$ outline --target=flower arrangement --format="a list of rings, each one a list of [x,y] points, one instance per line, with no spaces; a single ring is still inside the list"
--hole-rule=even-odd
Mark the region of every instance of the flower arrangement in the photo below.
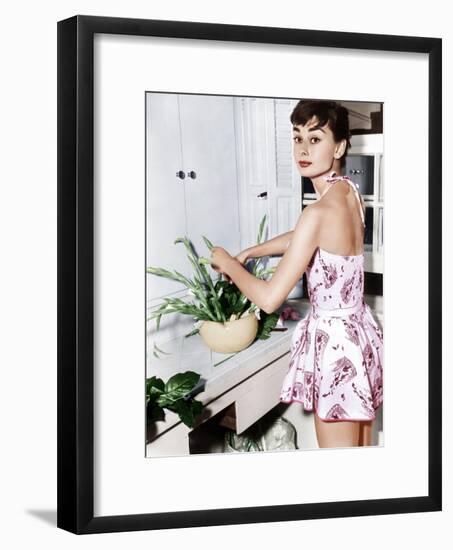
[[[276,324],[279,317],[278,313],[267,314],[247,299],[235,285],[219,276],[216,280],[212,280],[205,265],[210,265],[211,261],[204,257],[199,257],[193,245],[187,237],[178,237],[173,244],[181,243],[185,246],[188,259],[192,265],[194,273],[191,279],[176,271],[171,271],[157,267],[150,267],[146,268],[147,273],[177,281],[184,284],[193,298],[191,303],[178,298],[164,298],[164,303],[146,319],[149,320],[156,319],[156,327],[158,331],[162,315],[177,312],[192,316],[196,321],[193,329],[186,337],[196,334],[203,321],[224,322],[242,318],[253,312],[259,321],[259,326],[256,338],[261,339],[269,338],[271,330]],[[275,271],[275,268],[265,269],[261,264],[262,257],[254,260],[252,274],[259,278],[264,278]],[[266,216],[265,214],[260,223],[258,232],[257,243],[260,244],[263,236]],[[214,245],[204,236],[202,238],[210,251]]]

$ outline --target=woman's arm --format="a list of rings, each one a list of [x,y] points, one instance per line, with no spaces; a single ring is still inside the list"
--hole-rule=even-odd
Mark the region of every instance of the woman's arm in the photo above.
[[[248,248],[242,252],[247,253],[248,258],[257,258],[265,256],[283,255],[288,247],[294,232],[293,230],[280,235],[273,238],[265,242]]]
[[[223,270],[247,298],[261,309],[270,314],[280,307],[305,271],[318,244],[321,218],[319,208],[315,208],[315,205],[310,205],[304,209],[298,221],[288,248],[281,259],[273,276],[270,280],[262,280],[247,271],[236,258],[231,258]]]

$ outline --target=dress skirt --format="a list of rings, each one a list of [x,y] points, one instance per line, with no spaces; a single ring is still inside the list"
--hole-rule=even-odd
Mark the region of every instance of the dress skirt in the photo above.
[[[365,421],[375,419],[375,412],[383,400],[383,334],[369,306],[362,300],[356,306],[335,310],[324,310],[312,306],[308,315],[297,324],[292,336],[289,368],[283,381],[280,397],[281,403],[300,402],[307,411],[315,411],[323,421]]]

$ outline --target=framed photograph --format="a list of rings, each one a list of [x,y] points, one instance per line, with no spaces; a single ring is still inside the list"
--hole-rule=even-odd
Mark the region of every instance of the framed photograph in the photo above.
[[[58,22],[58,527],[78,534],[434,511],[442,510],[442,382],[441,333],[442,329],[441,138],[442,42],[441,38],[385,35],[173,21],[77,16]]]

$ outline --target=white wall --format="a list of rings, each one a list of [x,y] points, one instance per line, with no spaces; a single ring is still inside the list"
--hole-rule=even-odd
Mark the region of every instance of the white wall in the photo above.
[[[371,18],[363,9],[363,2],[347,0],[341,3],[331,0],[319,3],[284,0],[277,3],[231,1],[227,3],[176,0],[164,2],[130,1],[53,2],[19,1],[5,4],[2,10],[1,47],[0,177],[2,186],[0,223],[2,268],[1,275],[1,389],[0,400],[2,454],[0,472],[2,530],[0,540],[6,548],[25,547],[29,544],[49,548],[98,548],[101,543],[113,548],[143,548],[147,545],[230,548],[241,546],[246,538],[262,549],[281,546],[311,547],[362,548],[364,542],[369,550],[392,546],[396,537],[403,540],[406,547],[414,549],[442,546],[441,541],[450,538],[453,518],[452,471],[445,457],[451,462],[453,409],[446,397],[453,380],[451,369],[453,358],[445,336],[444,377],[444,466],[444,512],[297,522],[286,522],[77,537],[56,528],[56,273],[56,21],[78,14],[149,18],[391,34],[444,37],[444,79],[451,96],[452,70],[447,71],[446,59],[451,59],[453,32],[445,3],[440,1],[407,4],[382,1]],[[444,238],[444,282],[452,268],[452,248],[447,252],[447,234]],[[444,121],[451,123],[451,102],[447,104],[444,88]],[[453,307],[452,292],[444,292],[444,312]],[[450,185],[445,187],[444,206],[451,203],[453,195]],[[452,334],[452,320],[445,315],[445,335]],[[444,215],[445,229],[450,236],[453,222]],[[451,151],[451,134],[445,142],[444,151]],[[450,171],[445,159],[444,175]],[[407,171],[417,169],[415,162]]]

